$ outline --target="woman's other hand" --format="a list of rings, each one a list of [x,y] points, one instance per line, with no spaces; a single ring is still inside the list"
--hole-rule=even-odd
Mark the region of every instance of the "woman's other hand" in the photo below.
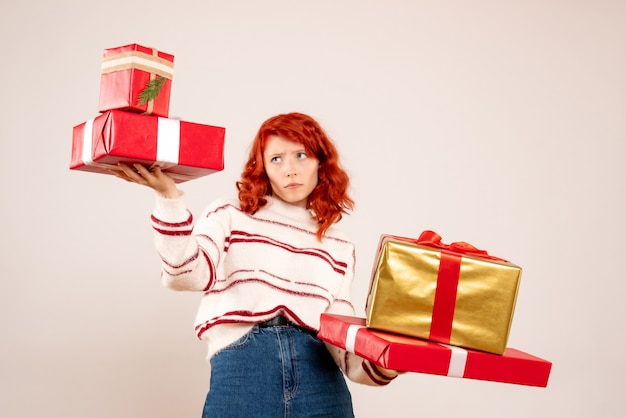
[[[155,166],[153,171],[150,171],[140,164],[136,163],[131,166],[123,163],[117,163],[121,171],[112,171],[113,174],[124,180],[149,187],[162,196],[166,198],[177,198],[180,194],[175,182],[170,176],[163,172],[159,166]]]

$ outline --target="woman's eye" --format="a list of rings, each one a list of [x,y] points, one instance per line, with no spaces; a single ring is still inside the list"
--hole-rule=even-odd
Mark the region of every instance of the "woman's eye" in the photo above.
[[[270,161],[271,162],[273,163],[280,162],[281,158],[279,156],[275,156],[271,158]]]
[[[304,152],[299,152],[297,155],[298,160],[299,159],[302,159],[307,158],[307,154]]]

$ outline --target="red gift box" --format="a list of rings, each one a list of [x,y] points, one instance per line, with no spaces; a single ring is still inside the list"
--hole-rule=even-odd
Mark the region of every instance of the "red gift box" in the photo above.
[[[365,319],[331,314],[322,314],[318,337],[322,340],[369,360],[387,369],[491,381],[532,386],[546,387],[551,369],[552,363],[524,352],[508,347],[502,355],[494,354],[457,347],[411,337],[372,330],[365,327]]]
[[[105,49],[103,53],[99,103],[99,111],[104,112],[111,110],[123,110],[149,114],[157,116],[168,117],[169,109],[174,56],[154,49],[135,44],[130,44],[115,48]],[[156,98],[142,102],[139,97],[149,83],[156,81],[161,86]]]
[[[73,136],[70,169],[107,174],[112,174],[109,170],[119,170],[116,164],[120,162],[130,164],[139,163],[147,167],[158,165],[178,183],[223,170],[224,166],[223,156],[225,128],[129,112],[113,110],[104,113],[73,128]]]

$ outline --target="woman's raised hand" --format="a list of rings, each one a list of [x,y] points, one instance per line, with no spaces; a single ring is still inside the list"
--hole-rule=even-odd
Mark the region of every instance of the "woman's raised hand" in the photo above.
[[[175,198],[181,194],[174,181],[170,176],[163,172],[159,166],[155,166],[153,171],[150,171],[140,164],[136,163],[131,166],[123,163],[118,163],[118,166],[122,171],[112,171],[113,174],[122,179],[127,181],[132,182],[152,188],[156,192],[166,198]]]

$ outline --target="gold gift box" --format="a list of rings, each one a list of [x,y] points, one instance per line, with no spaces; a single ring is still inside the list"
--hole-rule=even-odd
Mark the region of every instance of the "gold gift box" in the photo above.
[[[441,244],[439,235],[431,231],[425,231],[418,240],[382,234],[373,269],[366,306],[366,326],[373,329],[406,335],[501,355],[505,351],[513,316],[521,275],[521,268],[507,261],[496,258],[466,243]],[[431,246],[433,236],[436,246]]]

